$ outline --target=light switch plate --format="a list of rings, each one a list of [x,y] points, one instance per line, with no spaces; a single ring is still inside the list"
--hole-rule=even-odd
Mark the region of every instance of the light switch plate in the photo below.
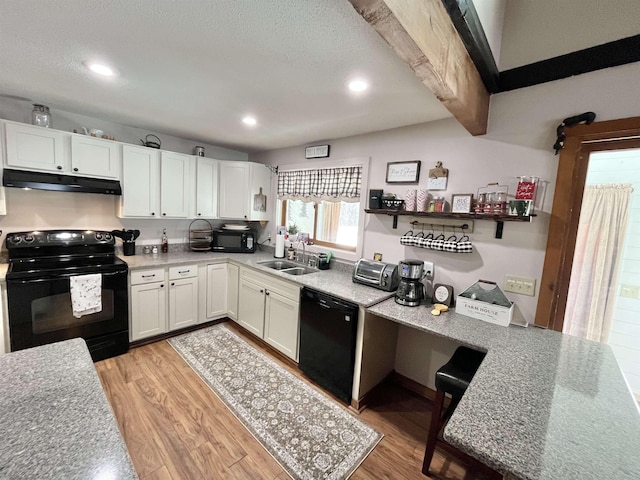
[[[507,274],[505,277],[504,292],[510,292],[525,295],[531,296],[535,296],[536,279],[534,278],[523,277],[512,275]]]

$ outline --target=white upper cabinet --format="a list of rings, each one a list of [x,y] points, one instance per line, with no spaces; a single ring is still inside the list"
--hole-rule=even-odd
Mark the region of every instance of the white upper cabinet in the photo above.
[[[150,148],[127,145],[123,145],[123,175],[122,182],[123,194],[121,200],[120,217],[144,217],[153,218],[159,216],[160,197],[159,192],[160,176],[159,178],[160,151]]]
[[[274,202],[271,193],[271,172],[265,165],[249,162],[221,162],[219,178],[219,218],[254,220],[269,220]]]
[[[68,173],[70,169],[69,138],[71,135],[63,132],[46,128],[16,123],[7,122],[5,127],[6,131],[6,166],[14,168],[23,168],[38,171]]]
[[[196,157],[196,210],[195,214],[196,218],[216,218],[218,215],[218,197],[217,193],[218,179],[218,167],[219,161],[212,159],[201,157]]]
[[[122,155],[122,145],[117,142],[81,135],[71,135],[71,164],[73,174],[115,179],[119,179],[119,174]]]
[[[161,167],[160,202],[161,216],[168,218],[189,218],[189,188],[192,162],[193,156],[163,151],[161,153]]]
[[[242,219],[247,218],[247,209],[249,166],[249,162],[221,162],[219,180],[219,217],[223,218]]]

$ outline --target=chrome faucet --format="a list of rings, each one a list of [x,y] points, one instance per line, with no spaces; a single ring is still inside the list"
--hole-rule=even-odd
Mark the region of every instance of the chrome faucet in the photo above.
[[[297,261],[303,264],[305,263],[306,251],[306,246],[304,241],[299,241],[297,246],[296,249],[296,261]],[[301,244],[302,246],[302,251],[303,249],[302,257],[299,256],[299,250]]]

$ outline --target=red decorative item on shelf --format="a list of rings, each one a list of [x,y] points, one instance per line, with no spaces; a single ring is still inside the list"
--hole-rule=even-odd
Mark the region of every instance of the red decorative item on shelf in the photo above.
[[[518,183],[515,197],[517,201],[518,200],[535,200],[536,190],[537,190],[538,178],[530,176],[521,176]]]

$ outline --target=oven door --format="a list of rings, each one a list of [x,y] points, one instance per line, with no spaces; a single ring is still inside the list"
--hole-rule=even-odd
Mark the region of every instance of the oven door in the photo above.
[[[78,337],[89,339],[108,335],[128,330],[128,308],[127,275],[126,271],[102,273],[102,286],[101,291],[102,311],[75,318],[72,312],[69,275],[61,275],[28,279],[7,279],[8,311],[11,351],[32,347]]]

